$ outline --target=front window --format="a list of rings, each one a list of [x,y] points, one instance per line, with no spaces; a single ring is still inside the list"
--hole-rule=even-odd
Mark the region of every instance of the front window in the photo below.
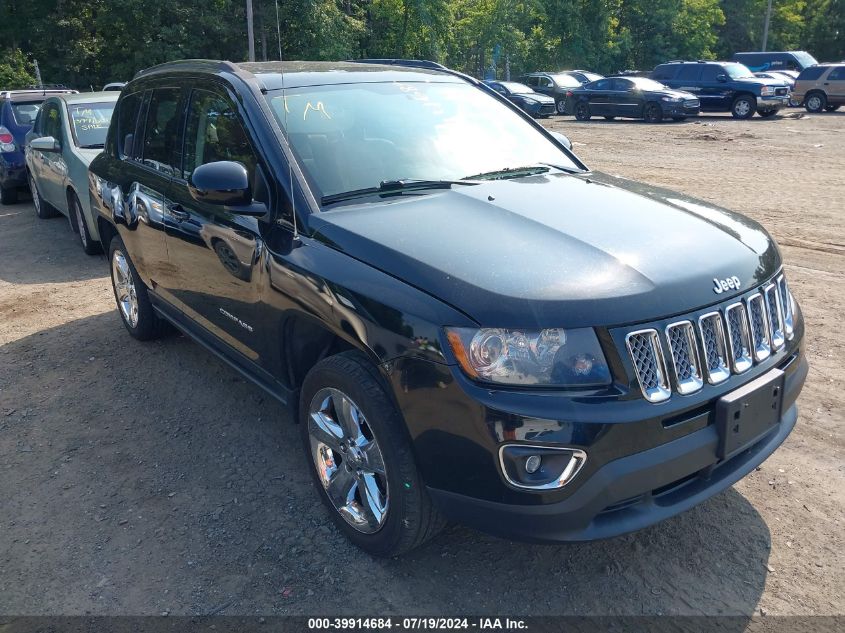
[[[744,65],[739,63],[724,64],[724,72],[732,79],[755,78],[754,74]]]
[[[318,197],[377,187],[384,181],[407,180],[456,180],[493,171],[547,163],[569,170],[580,170],[571,158],[526,121],[503,104],[472,85],[464,83],[392,82],[311,86],[287,90],[286,97],[280,89],[267,95],[271,108],[288,137],[297,157]]]
[[[42,103],[40,100],[35,102],[14,102],[11,104],[14,117],[18,125],[33,125]]]
[[[817,65],[818,62],[812,55],[805,51],[798,51],[793,53],[794,58],[798,61],[801,67],[805,68],[809,66]]]
[[[115,107],[115,102],[105,102],[103,103],[81,104],[70,104],[69,109],[74,139],[79,148],[103,148],[112,114]]]

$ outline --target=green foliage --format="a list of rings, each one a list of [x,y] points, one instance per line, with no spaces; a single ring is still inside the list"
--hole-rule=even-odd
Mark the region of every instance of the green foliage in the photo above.
[[[281,41],[277,37],[275,0],[254,0],[256,59],[287,59],[341,59],[361,57],[398,57],[432,59],[480,77],[492,69],[494,49],[500,53],[495,70],[502,77],[507,63],[513,75],[539,69],[586,68],[606,73],[631,68],[646,70],[669,58],[724,58],[739,50],[760,50],[767,0],[278,0]],[[174,59],[193,58],[244,60],[247,56],[245,0],[1,0],[0,5],[0,42],[9,49],[0,65],[3,82],[32,83],[28,59],[38,59],[45,82],[87,87],[131,78],[140,69]],[[845,0],[774,0],[768,49],[806,49],[821,59],[845,59]]]
[[[32,66],[20,49],[12,49],[10,50],[0,51],[0,89],[14,89],[27,87],[36,83],[34,74],[34,70]]]

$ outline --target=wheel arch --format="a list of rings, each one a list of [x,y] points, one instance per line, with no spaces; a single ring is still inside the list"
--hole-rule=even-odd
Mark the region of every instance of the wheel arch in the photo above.
[[[109,247],[112,240],[118,233],[117,228],[112,223],[102,216],[98,216],[96,224],[99,235],[99,240],[101,244],[103,252],[108,255],[109,251]]]

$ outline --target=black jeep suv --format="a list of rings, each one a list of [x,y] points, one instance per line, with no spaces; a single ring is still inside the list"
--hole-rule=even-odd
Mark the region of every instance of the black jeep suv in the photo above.
[[[675,61],[658,65],[651,74],[651,78],[675,89],[690,92],[699,98],[701,112],[730,112],[735,118],[744,119],[751,118],[756,111],[761,117],[773,116],[782,108],[787,106],[789,101],[789,88],[786,81],[756,77],[750,70],[740,63],[708,61]]]
[[[756,222],[704,202],[588,170],[561,142],[512,104],[474,80],[444,69],[319,62],[238,64],[189,60],[144,70],[123,89],[103,153],[91,163],[91,197],[107,252],[119,315],[134,338],[151,339],[172,323],[295,411],[316,486],[332,517],[351,540],[373,554],[396,555],[430,538],[448,517],[506,537],[551,541],[595,539],[640,529],[694,506],[748,474],[783,442],[798,419],[795,402],[807,374],[801,313],[787,286],[777,245]]]

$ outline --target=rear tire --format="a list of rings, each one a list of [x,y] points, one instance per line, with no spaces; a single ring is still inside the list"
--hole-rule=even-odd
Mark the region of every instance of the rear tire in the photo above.
[[[804,104],[806,110],[811,113],[820,113],[827,107],[827,99],[825,94],[820,92],[813,92],[806,97]]]
[[[756,101],[753,97],[746,95],[741,95],[734,100],[731,110],[732,116],[737,119],[743,120],[751,118],[754,114],[756,110]]]
[[[575,107],[575,118],[580,121],[587,121],[591,119],[591,115],[588,103],[584,102],[579,102]]]
[[[644,118],[646,122],[653,123],[658,123],[662,121],[663,117],[662,109],[659,104],[653,102],[646,104],[644,112]]]
[[[158,317],[154,311],[148,295],[148,290],[139,276],[127,253],[124,244],[118,235],[112,238],[109,250],[109,258],[112,283],[119,314],[127,330],[134,338],[144,341],[159,338],[168,330],[168,324]]]
[[[565,99],[558,99],[555,104],[557,115],[567,115],[566,108],[566,103]]]
[[[5,205],[9,205],[14,204],[18,202],[18,191],[16,187],[2,187],[0,190],[0,203]]]
[[[417,469],[404,421],[373,364],[359,352],[346,352],[321,360],[307,374],[301,389],[299,413],[302,440],[309,466],[319,494],[336,526],[357,546],[375,556],[391,557],[400,555],[424,543],[444,527],[445,521],[433,505]]]

